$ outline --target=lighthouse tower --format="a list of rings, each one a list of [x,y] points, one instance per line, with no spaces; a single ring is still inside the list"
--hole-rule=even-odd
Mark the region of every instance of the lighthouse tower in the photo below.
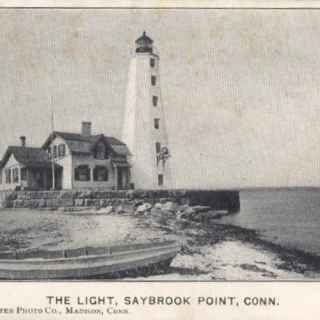
[[[161,96],[159,65],[159,57],[154,51],[153,40],[147,36],[145,32],[135,42],[136,46],[134,55],[131,59],[128,76],[128,81],[126,101],[126,107],[124,119],[122,141],[126,143],[131,153],[130,161],[131,167],[131,181],[135,189],[159,189],[172,187],[171,174],[169,165],[170,159],[164,113]]]

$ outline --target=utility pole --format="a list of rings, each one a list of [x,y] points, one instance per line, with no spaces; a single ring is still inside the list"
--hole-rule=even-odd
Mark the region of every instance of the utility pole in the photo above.
[[[55,168],[54,147],[52,141],[53,143],[54,129],[54,113],[52,107],[52,96],[51,99],[51,157],[52,175],[52,190],[55,190]]]

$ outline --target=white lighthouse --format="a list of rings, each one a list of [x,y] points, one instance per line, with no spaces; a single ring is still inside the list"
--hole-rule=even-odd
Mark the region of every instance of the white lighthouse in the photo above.
[[[170,168],[170,157],[168,145],[168,139],[165,124],[165,118],[161,95],[159,65],[159,55],[155,53],[153,45],[153,40],[147,36],[145,32],[135,42],[136,46],[134,55],[131,59],[128,76],[128,82],[126,102],[126,107],[124,119],[122,141],[126,143],[131,153],[131,181],[136,189],[154,189],[171,188],[172,184]]]

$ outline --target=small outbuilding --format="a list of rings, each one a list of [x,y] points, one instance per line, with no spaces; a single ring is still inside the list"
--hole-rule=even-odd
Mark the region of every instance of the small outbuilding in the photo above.
[[[57,164],[51,162],[48,153],[41,148],[29,147],[25,146],[25,140],[23,136],[21,139],[23,142],[21,146],[9,146],[6,151],[1,162],[0,181],[0,186],[2,190],[15,190],[26,189],[37,190],[41,189],[46,190],[51,188],[52,182],[52,165],[56,166],[54,170],[58,174],[63,169]]]

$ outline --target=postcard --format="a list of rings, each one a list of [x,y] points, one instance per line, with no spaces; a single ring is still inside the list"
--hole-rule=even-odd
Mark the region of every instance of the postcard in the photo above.
[[[320,151],[319,136],[320,7],[318,2],[288,1],[275,3],[224,1],[196,3],[189,1],[125,2],[47,1],[16,2],[0,1],[0,124],[1,128],[0,149],[0,319],[199,319],[300,319],[304,316],[319,316],[318,304],[320,293],[320,243],[318,232],[320,225]]]

